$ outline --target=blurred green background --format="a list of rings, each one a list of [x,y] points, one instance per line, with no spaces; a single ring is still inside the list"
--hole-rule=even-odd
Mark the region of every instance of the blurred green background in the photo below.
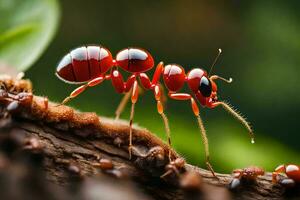
[[[33,81],[35,94],[47,96],[54,101],[62,101],[76,86],[67,84],[57,79],[54,73],[57,64],[68,51],[78,46],[89,44],[100,44],[110,49],[114,55],[120,50],[129,46],[135,46],[145,48],[151,52],[156,62],[175,63],[183,65],[187,71],[197,66],[208,70],[219,48],[223,49],[223,54],[214,69],[214,73],[226,77],[233,77],[234,81],[231,85],[218,81],[220,99],[228,101],[244,114],[254,127],[257,142],[252,145],[245,129],[231,116],[219,107],[213,110],[203,108],[201,112],[210,142],[211,161],[215,169],[220,172],[229,172],[233,169],[253,165],[261,166],[268,170],[272,170],[280,163],[300,163],[300,135],[298,130],[300,105],[300,55],[300,24],[299,1],[241,1],[237,0],[225,1],[152,1],[140,0],[124,1],[74,0],[60,2],[60,23],[53,41],[39,59],[26,73],[26,77]],[[203,146],[197,124],[190,107],[189,102],[168,100],[166,110],[170,123],[174,148],[191,163],[204,167],[204,157]],[[109,82],[88,90],[69,104],[82,111],[94,111],[103,116],[114,117],[115,110],[122,96],[116,93]],[[156,105],[152,93],[146,91],[140,98],[136,107],[135,122],[165,139],[163,123],[156,111]],[[121,118],[129,119],[130,103]],[[31,54],[31,48],[22,49],[22,53]],[[152,78],[153,70],[149,74]]]

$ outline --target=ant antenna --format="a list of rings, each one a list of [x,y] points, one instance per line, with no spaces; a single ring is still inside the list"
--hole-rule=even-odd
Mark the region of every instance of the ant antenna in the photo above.
[[[213,69],[213,68],[215,65],[222,52],[222,49],[219,48],[218,51],[218,53],[211,66],[210,69],[208,76],[210,75]]]
[[[234,80],[230,77],[229,79],[226,79],[217,75],[214,75],[210,77],[210,80],[214,80],[219,79],[227,83],[230,83]]]

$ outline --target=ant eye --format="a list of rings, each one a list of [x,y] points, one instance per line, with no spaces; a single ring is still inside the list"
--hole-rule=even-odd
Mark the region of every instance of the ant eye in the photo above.
[[[211,83],[209,79],[207,77],[203,76],[200,81],[199,90],[204,97],[209,97],[211,95],[212,89]]]

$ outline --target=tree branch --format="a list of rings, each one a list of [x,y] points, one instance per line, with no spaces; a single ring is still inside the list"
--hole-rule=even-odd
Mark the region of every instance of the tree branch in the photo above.
[[[51,199],[48,194],[56,197],[57,190],[50,192],[48,188],[59,186],[70,199],[76,194],[83,199],[89,199],[93,193],[93,188],[97,188],[98,197],[102,199],[108,199],[121,197],[131,199],[197,199],[201,198],[206,199],[283,199],[300,197],[299,188],[288,190],[280,186],[272,183],[270,172],[253,182],[244,181],[243,185],[232,191],[227,188],[233,176],[226,174],[217,174],[219,180],[213,177],[209,171],[187,164],[182,167],[169,165],[168,154],[170,149],[173,160],[180,157],[177,153],[151,132],[145,129],[135,126],[133,133],[133,158],[128,160],[128,136],[129,130],[128,121],[114,120],[103,117],[99,117],[94,113],[84,113],[76,111],[70,107],[48,102],[44,97],[30,96],[31,88],[27,88],[27,93],[20,93],[19,88],[23,89],[17,81],[13,82],[9,85],[4,81],[6,89],[0,91],[0,106],[1,110],[0,129],[1,134],[0,141],[1,146],[0,161],[0,179],[6,180],[2,174],[16,176],[13,166],[20,166],[26,170],[25,177],[29,177],[30,182],[35,182],[45,189],[38,194]],[[41,174],[45,174],[47,182],[40,181],[40,177],[34,172],[41,167]],[[24,151],[26,156],[30,155],[30,161],[22,162],[16,161],[24,157]],[[33,196],[37,192],[26,189],[18,188],[25,193],[32,192]],[[68,187],[77,188],[75,193],[65,189]],[[25,179],[17,176],[15,179],[21,182]],[[38,159],[37,167],[31,168]],[[168,171],[167,176],[159,177]],[[5,191],[8,196],[15,195]],[[7,183],[0,182],[1,189],[3,185]],[[12,147],[10,143],[17,144]],[[27,194],[22,194],[22,199]],[[17,102],[14,107],[13,102]]]

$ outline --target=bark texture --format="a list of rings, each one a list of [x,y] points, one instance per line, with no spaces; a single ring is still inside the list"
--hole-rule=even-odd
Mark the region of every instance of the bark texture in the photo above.
[[[5,86],[0,92],[0,191],[4,199],[136,199],[300,199],[299,186],[287,189],[278,184],[273,184],[271,180],[271,174],[267,173],[263,176],[258,177],[256,181],[242,180],[242,184],[234,190],[229,190],[229,185],[232,180],[232,176],[228,174],[217,174],[219,179],[214,178],[209,171],[188,164],[180,165],[181,158],[173,149],[169,149],[165,143],[148,130],[138,127],[134,127],[133,136],[133,157],[129,161],[128,148],[128,135],[129,129],[128,122],[120,120],[117,121],[99,116],[94,113],[85,113],[79,112],[67,106],[59,106],[55,103],[49,102],[44,97],[32,96],[31,91],[31,85],[25,81],[5,79],[1,84]],[[171,151],[174,162],[170,165],[168,157],[168,151]],[[162,179],[160,175],[169,172]]]

